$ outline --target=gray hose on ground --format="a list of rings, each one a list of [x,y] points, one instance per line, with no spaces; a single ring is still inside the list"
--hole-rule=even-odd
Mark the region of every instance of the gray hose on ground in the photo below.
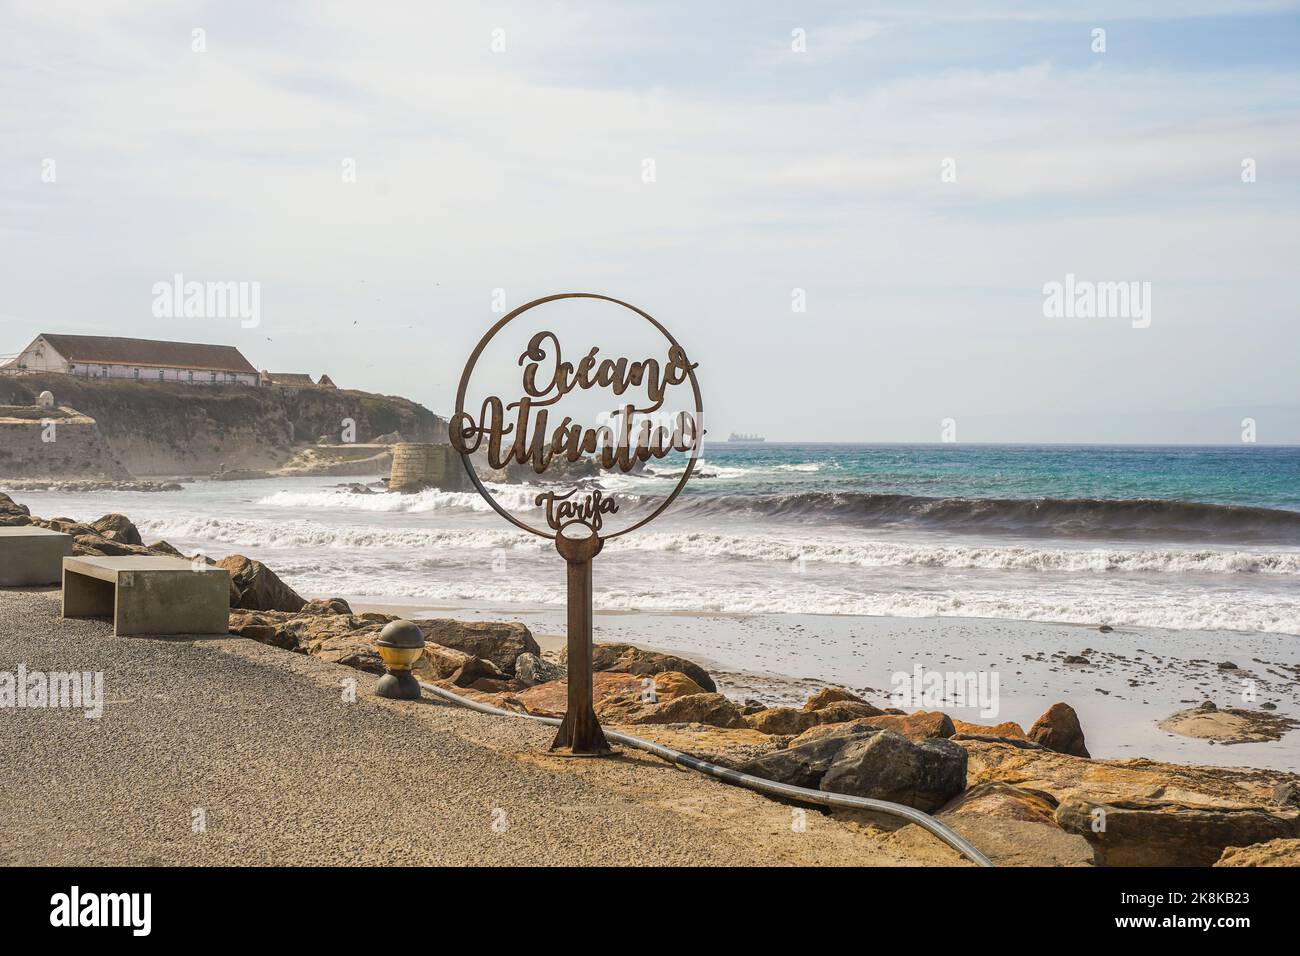
[[[726,782],[770,795],[795,801],[845,809],[868,810],[903,818],[922,827],[978,865],[985,867],[994,867],[993,863],[968,841],[953,830],[922,811],[900,804],[868,798],[809,789],[781,783],[747,774],[700,759],[653,742],[621,733],[605,730],[605,735],[608,740],[653,754],[671,762],[700,772]],[[420,681],[423,690],[441,699],[489,715],[528,719],[554,726],[561,724],[561,719],[517,713],[466,698],[437,686]]]

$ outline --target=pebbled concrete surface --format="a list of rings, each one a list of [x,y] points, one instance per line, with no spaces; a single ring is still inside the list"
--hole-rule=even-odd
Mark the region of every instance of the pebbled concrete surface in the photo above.
[[[793,832],[790,807],[635,753],[616,760],[568,760],[547,755],[552,728],[485,716],[431,701],[389,702],[372,697],[375,677],[243,639],[113,638],[108,622],[60,620],[57,590],[0,590],[0,670],[104,671],[105,713],[94,721],[73,710],[0,709],[0,865],[577,864],[885,865],[924,862],[956,863],[943,846],[899,852],[809,808],[805,832]],[[343,680],[356,679],[357,701],[343,701]],[[207,832],[193,833],[193,811],[206,812]]]

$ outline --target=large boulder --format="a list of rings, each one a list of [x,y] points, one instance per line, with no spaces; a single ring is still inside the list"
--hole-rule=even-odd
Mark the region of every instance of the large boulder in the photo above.
[[[561,717],[567,712],[568,693],[567,680],[556,680],[530,687],[514,695],[528,713],[542,716]],[[605,699],[630,692],[639,692],[643,679],[634,675],[618,673],[598,673],[593,675],[593,704],[599,717]]]
[[[1277,866],[1300,867],[1300,838],[1294,839],[1280,838],[1261,843],[1243,847],[1230,847],[1224,850],[1220,858],[1213,866],[1219,867],[1247,867],[1262,866],[1273,867]]]
[[[535,685],[563,679],[566,675],[566,670],[559,665],[546,660],[536,653],[526,652],[519,654],[515,661],[514,672],[516,680],[525,685],[530,687]]]
[[[744,724],[750,728],[762,733],[773,735],[798,735],[819,722],[815,713],[789,707],[773,707],[743,716]]]
[[[783,783],[810,789],[817,789],[823,778],[840,752],[850,741],[850,736],[830,736],[803,744],[797,747],[792,746],[766,754],[745,763],[739,769],[744,773]],[[871,734],[880,732],[872,730]]]
[[[1024,730],[1018,723],[1010,721],[1003,722],[996,725],[982,725],[955,719],[952,722],[955,734],[963,734],[980,737],[1006,738],[1027,740],[1028,738]]]
[[[704,688],[684,673],[673,671],[664,671],[642,679],[643,692],[648,691],[652,692],[655,702],[693,695],[708,693]]]
[[[317,645],[312,655],[326,661],[339,664],[379,675],[385,672],[383,662],[375,649],[373,640],[365,640],[354,635],[343,635],[324,640]]]
[[[1055,752],[1086,758],[1091,757],[1085,745],[1084,735],[1076,711],[1066,703],[1058,702],[1050,707],[1033,725],[1028,735],[1029,739]]]
[[[642,711],[635,720],[639,724],[660,724],[699,723],[725,728],[745,728],[745,719],[738,705],[721,694],[713,693],[695,693],[663,701]]]
[[[1038,748],[1019,748],[1008,742],[961,739],[955,741],[968,752],[971,781],[996,780],[1050,794],[1059,801],[1076,794],[1107,802],[1135,799],[1164,799],[1192,806],[1227,809],[1254,806],[1281,806],[1274,794],[1291,782],[1300,781],[1296,774],[1262,769],[1209,767],[1166,763],[1137,757],[1123,760],[1089,760]]]
[[[1090,844],[1083,837],[1063,831],[1057,826],[995,817],[939,813],[937,819],[951,827],[973,844],[998,867],[1035,867],[1040,868],[1091,867],[1096,865],[1095,855]],[[934,866],[974,866],[971,862],[918,826],[910,825],[892,833],[882,845],[915,866],[919,860]]]
[[[959,745],[945,739],[928,739],[914,742],[893,731],[882,730],[874,734],[846,742],[820,780],[819,788],[824,791],[842,793],[900,803],[930,813],[966,788],[967,754]]]
[[[944,739],[952,737],[955,732],[954,724],[946,714],[937,711],[933,712],[918,711],[909,715],[884,715],[868,718],[864,721],[867,725],[893,731],[911,740],[918,740],[940,738]]]
[[[835,725],[881,714],[873,705],[862,701],[836,700],[826,704],[815,710],[780,707],[767,708],[745,713],[746,726],[761,732],[776,735],[799,735],[818,725]]]
[[[16,502],[6,494],[0,492],[0,526],[26,526],[33,523],[29,508]]]
[[[660,705],[677,698],[704,694],[703,690],[693,680],[678,672],[664,672],[651,676],[624,675],[640,681],[603,699],[595,710],[602,722],[643,723],[657,713]],[[678,722],[697,718],[678,717]],[[711,722],[700,716],[700,722]],[[616,672],[599,672],[603,674],[612,674]],[[715,715],[721,711],[714,710]]]
[[[1092,866],[1097,863],[1094,849],[1084,837],[1063,831],[1057,824],[1054,816],[1056,801],[1048,794],[1015,787],[999,782],[985,782],[974,785],[950,801],[935,814],[937,819],[955,829],[977,846],[998,866]],[[918,827],[912,826],[904,829],[915,832]]]
[[[413,672],[420,678],[430,682],[451,680],[468,661],[475,660],[472,656],[461,651],[426,642],[424,652],[413,667]]]
[[[951,737],[954,731],[952,721],[944,713],[918,711],[911,715],[895,715],[883,714],[878,716],[858,717],[842,722],[836,722],[814,726],[799,734],[789,745],[793,746],[830,736],[841,736],[861,733],[872,730],[891,730],[913,740]],[[816,713],[824,715],[842,705],[834,704]]]
[[[746,728],[725,728],[699,723],[681,724],[643,724],[625,729],[636,736],[729,768],[738,769],[750,761],[775,750],[777,745],[773,738]]]
[[[1212,809],[1187,805],[1168,800],[1098,801],[1075,795],[1062,800],[1055,813],[1059,827],[1090,840],[1100,860],[1110,866],[1211,866],[1218,861],[1227,847],[1239,847],[1281,839],[1300,838],[1300,811],[1263,808]]]
[[[813,726],[788,742],[787,746],[793,748],[825,739],[836,738],[843,743],[854,737],[864,737],[883,729],[871,723],[872,718],[861,718],[845,722]]]
[[[1021,821],[1056,826],[1055,813],[1058,803],[1050,794],[1017,787],[998,781],[986,781],[978,783],[956,796],[941,809],[940,815],[968,817],[978,816]]]
[[[356,629],[331,633],[321,629],[310,639],[300,642],[300,648],[315,657],[331,662],[345,665],[376,674],[384,674],[385,666],[374,645],[382,628],[375,625],[364,625]],[[329,620],[329,618],[317,618],[314,620]]]
[[[596,671],[616,671],[644,676],[650,676],[667,671],[683,672],[708,693],[717,692],[716,684],[704,668],[693,662],[677,656],[643,649],[624,643],[596,644],[593,648],[593,666]],[[561,658],[567,658],[567,647]]]
[[[843,700],[829,703],[812,712],[818,724],[835,724],[862,718],[873,718],[885,716],[878,708],[871,704],[863,701],[855,701]]]
[[[96,534],[78,534],[73,540],[73,555],[110,557],[121,556],[149,556],[153,554],[149,549],[139,545],[130,544]]]
[[[471,657],[448,679],[457,687],[472,687],[478,690],[491,691],[502,691],[507,689],[508,682],[504,680],[505,675],[490,661],[483,658]]]
[[[379,624],[367,621],[352,615],[306,615],[288,616],[283,620],[279,620],[268,613],[254,615],[267,623],[275,622],[279,640],[287,643],[292,640],[296,645],[296,650],[315,655],[324,642],[346,636],[356,640],[366,640],[372,645],[382,628]]]
[[[232,611],[229,616],[229,633],[283,649],[305,653],[305,649],[299,649],[297,636],[281,628],[283,621],[271,619],[266,615],[243,611]]]
[[[102,536],[114,541],[130,545],[143,546],[144,543],[135,525],[126,516],[116,513],[110,513],[91,523],[91,527]]]
[[[217,562],[216,566],[224,568],[230,572],[232,587],[232,607],[260,611],[283,611],[295,613],[301,611],[307,602],[261,562],[233,553]]]
[[[1300,809],[1279,798],[1300,780],[1295,774],[1263,769],[1209,767],[1171,764],[1143,759],[1091,760],[1037,748],[1026,749],[1010,743],[958,738],[954,742],[968,752],[971,782],[997,780],[1022,789],[1046,793],[1059,802],[1055,817],[1061,828],[1087,838],[1103,862],[1127,866],[1142,861],[1157,865],[1210,865],[1226,847],[1300,835],[1296,828]]]
[[[337,598],[307,600],[298,613],[306,615],[351,615],[353,611],[346,599]]]
[[[807,712],[817,711],[832,703],[843,701],[859,703],[866,703],[862,698],[843,688],[837,687],[826,687],[812,694],[805,703],[802,709]]]
[[[472,656],[490,660],[503,674],[515,676],[515,663],[520,654],[529,653],[540,656],[541,649],[527,627],[518,622],[468,622],[449,619],[420,619],[413,622],[421,629],[426,641],[462,651]]]
[[[55,531],[76,536],[89,535],[93,537],[100,537],[100,533],[89,524],[64,517],[57,517],[46,519],[35,517],[30,520],[32,524]]]

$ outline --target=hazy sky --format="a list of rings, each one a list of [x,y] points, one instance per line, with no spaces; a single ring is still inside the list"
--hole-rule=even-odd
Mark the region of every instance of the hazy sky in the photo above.
[[[510,307],[555,291],[598,291],[632,301],[665,322],[698,362],[711,432],[760,431],[774,439],[938,441],[942,418],[954,418],[959,440],[1237,440],[1243,414],[1257,418],[1259,441],[1300,441],[1300,14],[1295,4],[1224,0],[1163,2],[741,3],[169,3],[0,1],[0,353],[14,353],[41,330],[234,343],[260,368],[330,374],[340,385],[406,395],[446,413],[465,357],[492,320],[494,289]],[[260,283],[260,325],[244,329],[236,318],[156,318],[153,285],[180,272],[187,280]],[[1149,325],[1126,317],[1045,317],[1043,286],[1072,274],[1082,281],[1150,283]]]

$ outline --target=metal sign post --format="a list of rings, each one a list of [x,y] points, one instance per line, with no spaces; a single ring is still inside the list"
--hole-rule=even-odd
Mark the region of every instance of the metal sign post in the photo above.
[[[594,710],[592,666],[593,639],[592,608],[592,560],[604,544],[595,534],[575,539],[560,532],[556,538],[556,548],[567,563],[567,710],[551,749],[568,748],[573,754],[603,754],[611,752]]]
[[[685,487],[699,457],[704,433],[702,400],[694,368],[682,347],[663,326],[642,310],[616,299],[592,293],[565,293],[534,300],[508,314],[487,332],[468,359],[459,384],[455,414],[449,425],[449,442],[461,456],[469,479],[496,512],[522,530],[553,540],[567,567],[567,710],[551,749],[574,757],[612,754],[594,711],[592,675],[592,561],[606,541],[640,528],[663,512]],[[598,358],[600,349],[592,347],[576,365],[561,361],[561,343],[552,332],[538,332],[529,339],[518,361],[524,369],[521,398],[507,405],[496,395],[484,399],[478,419],[465,411],[466,394],[478,360],[489,343],[517,317],[544,304],[567,299],[600,300],[631,311],[654,327],[667,340],[666,356],[638,360]],[[600,489],[547,490],[536,495],[534,505],[544,507],[548,531],[534,527],[504,508],[483,484],[470,458],[485,442],[488,467],[499,470],[511,463],[530,465],[537,476],[545,475],[553,462],[593,458],[604,468],[629,472],[650,459],[689,452],[689,460],[672,492],[648,514],[621,530],[605,531],[606,519],[621,510],[618,498],[605,496]],[[611,417],[619,422],[584,429],[566,417],[547,435],[548,412],[566,393],[605,387],[623,403]],[[672,429],[656,423],[651,415],[660,414],[670,388],[689,385],[692,406],[675,415]],[[551,364],[550,380],[542,370],[548,360]]]

